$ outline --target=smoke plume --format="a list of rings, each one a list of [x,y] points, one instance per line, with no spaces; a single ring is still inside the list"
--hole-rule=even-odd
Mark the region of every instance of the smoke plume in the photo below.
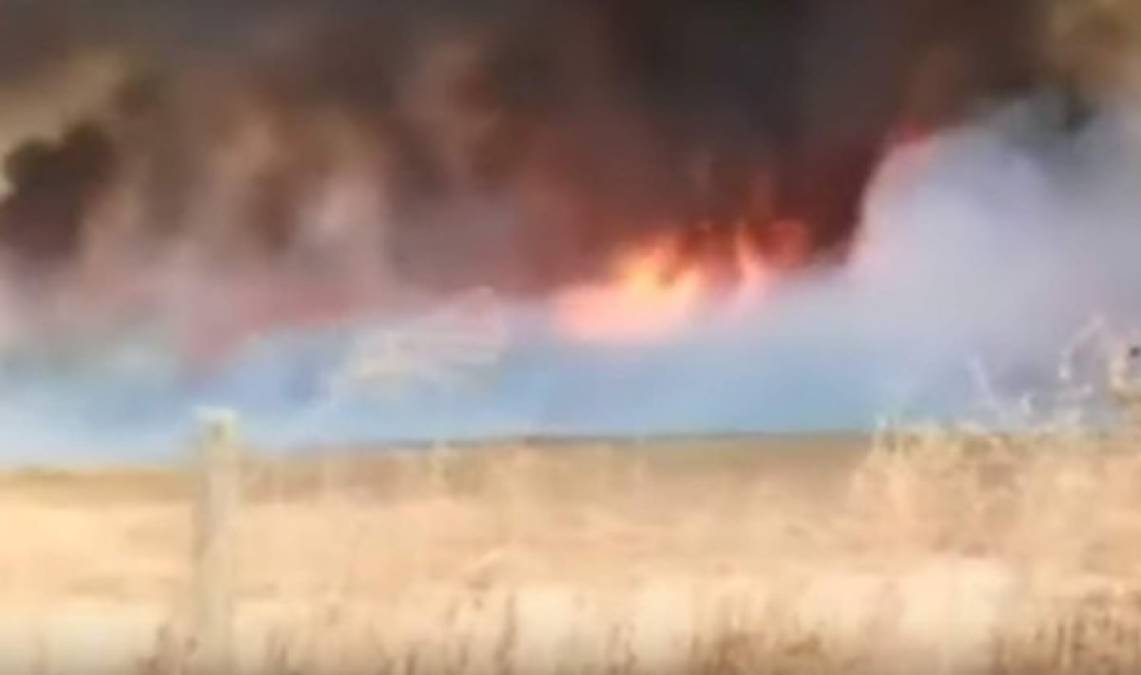
[[[131,345],[153,339],[201,372],[214,372],[249,340],[434,306],[446,294],[488,287],[511,303],[525,347],[513,354],[498,413],[454,410],[458,418],[485,420],[462,431],[532,428],[657,429],[656,419],[693,417],[683,428],[744,428],[800,419],[786,410],[758,416],[768,396],[749,383],[794,380],[780,369],[798,361],[878,388],[820,402],[820,409],[844,408],[854,425],[885,403],[882,387],[902,392],[896,371],[934,372],[975,348],[990,353],[1036,353],[997,317],[1017,310],[980,289],[951,294],[937,313],[931,304],[972,265],[986,265],[978,283],[1027,288],[1069,268],[1094,300],[1111,286],[1091,277],[1095,262],[1066,263],[1057,252],[1117,244],[1123,211],[1089,192],[1101,171],[1132,171],[1098,145],[1127,127],[1136,20],[1128,6],[1070,0],[806,0],[802,2],[481,0],[420,2],[117,2],[0,0],[0,99],[39,124],[0,117],[4,178],[0,201],[0,275],[9,383],[33,410],[52,375],[25,373],[32,361],[109,388],[106,372],[86,370],[94,353],[139,355]],[[634,399],[684,378],[693,396],[648,403],[645,414],[592,425],[614,408],[589,414],[577,390],[594,386],[556,373],[594,373],[584,353],[533,327],[532,314],[561,289],[605,277],[616,254],[663,234],[735,284],[741,243],[789,281],[758,314],[703,330],[626,362],[603,354],[598,378],[641,386],[614,394]],[[153,405],[170,412],[189,386],[255,392],[256,404],[280,412],[308,387],[286,377],[273,348],[209,384],[153,384],[163,366],[144,359]],[[731,366],[725,360],[758,364],[719,413],[702,402]],[[1060,328],[1095,302],[1075,299],[1042,306],[1042,325]],[[1091,241],[1061,226],[1024,231],[1013,222],[1055,221],[1061,211],[1090,218]],[[825,332],[848,336],[833,350],[847,366],[810,359]],[[309,367],[331,360],[329,344],[316,337]],[[902,344],[917,348],[906,367],[886,366]],[[989,187],[968,180],[1008,161]],[[886,316],[883,308],[914,313],[911,322]],[[883,267],[891,273],[865,281],[861,270]],[[914,323],[943,327],[914,335]],[[268,388],[286,398],[268,403]],[[679,377],[681,362],[697,370]]]
[[[1033,15],[1022,1],[998,3],[879,0],[783,3],[681,2],[562,3],[551,0],[403,3],[121,3],[96,9],[84,2],[51,1],[0,5],[5,55],[0,87],[50,77],[58,65],[110,53],[128,65],[102,109],[53,144],[37,138],[12,153],[3,242],[14,258],[48,270],[92,264],[88,249],[101,251],[100,265],[127,265],[189,247],[224,268],[320,258],[331,238],[352,249],[376,250],[376,261],[417,284],[454,288],[486,283],[509,291],[540,291],[595,271],[615,245],[660,227],[692,231],[693,247],[715,246],[725,233],[745,222],[761,246],[774,222],[793,219],[807,224],[817,256],[842,256],[851,240],[865,183],[894,135],[953,122],[973,105],[1031,83],[1035,68]],[[356,176],[371,200],[335,227],[358,232],[320,232],[313,213],[348,174]],[[64,203],[48,205],[36,193],[58,189]]]

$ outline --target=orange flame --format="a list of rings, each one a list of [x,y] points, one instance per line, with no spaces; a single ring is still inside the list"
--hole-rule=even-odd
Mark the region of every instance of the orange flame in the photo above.
[[[570,287],[557,296],[554,305],[556,326],[564,336],[577,341],[618,344],[642,343],[665,340],[684,332],[705,310],[720,307],[739,309],[752,304],[761,296],[769,278],[769,270],[755,249],[741,236],[734,238],[731,256],[726,260],[687,256],[679,236],[663,236],[622,252],[614,260],[608,278],[603,281]],[[735,284],[727,298],[724,287],[718,285],[717,279],[723,276],[727,265]]]

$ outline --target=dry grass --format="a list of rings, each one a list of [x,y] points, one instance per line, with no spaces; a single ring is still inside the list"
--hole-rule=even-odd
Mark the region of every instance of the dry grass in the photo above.
[[[1108,439],[1062,434],[1018,439],[930,431],[867,443],[861,439],[811,439],[633,447],[495,448],[247,463],[240,523],[237,627],[243,673],[612,673],[1141,673],[1141,456]],[[190,483],[178,472],[120,470],[79,473],[27,472],[0,479],[0,514],[6,526],[0,554],[0,673],[183,673],[194,649],[187,630],[191,534]]]

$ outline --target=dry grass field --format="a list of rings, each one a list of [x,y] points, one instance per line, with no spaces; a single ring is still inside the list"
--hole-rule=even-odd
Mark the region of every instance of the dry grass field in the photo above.
[[[492,447],[409,452],[324,454],[318,458],[245,461],[236,530],[235,630],[238,673],[488,674],[981,673],[1141,673],[1141,456],[1128,452],[1128,440],[1073,435],[1010,439],[929,432],[891,439],[781,438],[647,444]],[[19,471],[0,478],[0,673],[193,673],[192,473],[170,469]]]

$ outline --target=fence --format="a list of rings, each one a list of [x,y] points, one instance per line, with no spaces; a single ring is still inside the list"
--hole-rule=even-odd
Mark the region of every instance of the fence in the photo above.
[[[205,675],[230,675],[234,667],[234,621],[235,527],[240,485],[240,463],[236,414],[228,411],[214,411],[204,415],[199,451],[199,472],[196,491],[193,559],[194,563],[194,633],[196,641],[196,655],[194,670]]]

